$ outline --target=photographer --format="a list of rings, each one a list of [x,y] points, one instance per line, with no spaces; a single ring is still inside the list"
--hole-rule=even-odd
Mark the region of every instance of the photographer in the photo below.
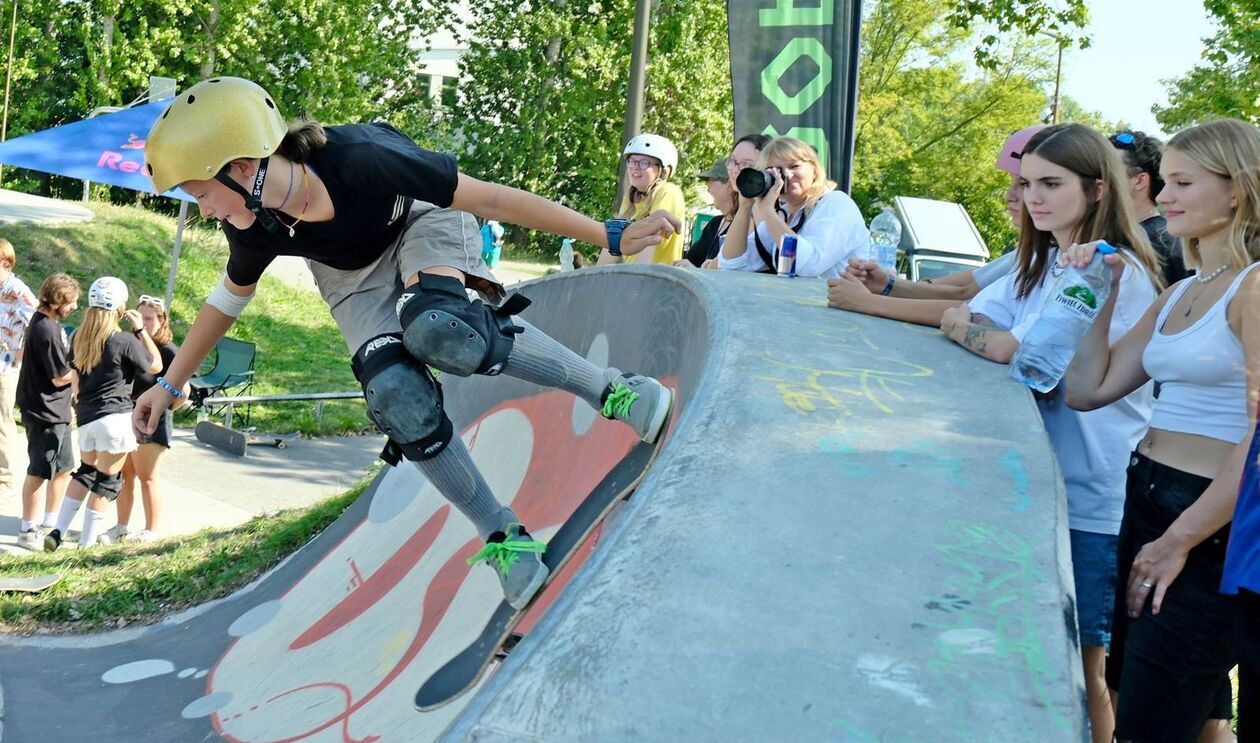
[[[869,253],[869,235],[856,204],[828,178],[812,147],[797,138],[780,137],[771,141],[762,152],[757,166],[762,170],[745,169],[737,180],[738,207],[720,255],[720,268],[725,269],[772,273],[783,236],[797,235],[796,274],[805,277],[835,278],[840,275],[850,258],[863,258]]]

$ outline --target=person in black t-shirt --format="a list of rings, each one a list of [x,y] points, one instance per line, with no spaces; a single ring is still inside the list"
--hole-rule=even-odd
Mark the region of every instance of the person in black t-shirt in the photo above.
[[[715,259],[721,246],[721,240],[725,235],[735,210],[735,190],[728,179],[726,164],[729,158],[723,157],[717,160],[709,170],[696,174],[697,178],[705,181],[714,206],[720,213],[708,221],[697,239],[686,252],[684,258],[674,264],[683,267],[702,267],[706,260]]]
[[[164,503],[158,474],[161,456],[170,448],[173,425],[172,414],[168,409],[152,435],[138,437],[138,448],[128,455],[122,471],[123,485],[116,503],[118,523],[103,534],[100,540],[112,542],[126,540],[150,541],[159,537]],[[178,350],[174,342],[164,301],[160,296],[140,295],[136,308],[142,319],[144,329],[153,340],[161,357],[162,369],[156,374],[145,371],[136,372],[131,394],[133,402],[155,384],[157,376],[165,375]],[[133,533],[128,526],[134,505],[137,480],[139,484],[145,516],[145,529]]]
[[[45,530],[52,529],[74,465],[73,447],[70,437],[73,372],[69,362],[69,347],[62,321],[77,309],[80,290],[78,281],[63,273],[54,273],[45,280],[39,292],[39,304],[27,328],[24,343],[24,362],[19,374],[16,398],[28,442],[28,467],[22,490],[23,511],[19,528],[18,545],[27,549],[38,550],[42,544]],[[38,500],[39,488],[46,487],[42,512]]]
[[[1171,235],[1166,228],[1167,222],[1157,208],[1155,200],[1165,184],[1159,173],[1163,147],[1161,140],[1139,131],[1123,131],[1112,135],[1108,140],[1120,153],[1129,173],[1130,192],[1134,201],[1139,220],[1153,247],[1160,256],[1163,266],[1163,278],[1165,286],[1171,286],[1189,275],[1183,259],[1180,240]]]
[[[147,136],[145,170],[160,193],[178,185],[197,200],[202,216],[219,218],[230,246],[226,274],[207,299],[168,372],[137,400],[133,419],[138,433],[151,433],[184,384],[247,305],[265,268],[278,255],[304,256],[353,356],[352,364],[368,401],[368,415],[391,439],[384,456],[393,464],[406,457],[471,521],[487,544],[478,556],[496,568],[507,602],[523,608],[548,576],[539,554],[545,547],[533,540],[515,513],[498,503],[442,409],[439,388],[428,367],[459,376],[504,374],[573,392],[608,416],[628,423],[645,442],[657,440],[672,406],[672,391],[650,377],[598,368],[517,316],[529,303],[518,294],[502,302],[504,289],[482,261],[475,215],[573,237],[603,247],[645,249],[682,228],[677,218],[659,212],[628,226],[614,219],[602,225],[541,197],[460,174],[452,156],[423,149],[386,123],[325,126],[309,121],[287,126],[270,95],[247,79],[223,77],[200,82],[175,98]],[[467,286],[489,301],[468,301]]]
[[[101,533],[106,507],[117,498],[122,486],[121,470],[127,455],[138,446],[131,426],[131,387],[138,371],[156,373],[161,367],[161,359],[154,341],[144,329],[139,312],[126,309],[127,287],[116,277],[102,277],[93,282],[88,293],[89,310],[72,338],[70,360],[78,380],[78,397],[76,412],[81,465],[75,472],[59,511],[56,526],[44,538],[45,551],[54,551],[60,547],[65,533],[86,496],[91,493],[79,541],[80,547],[91,547]],[[123,333],[118,324],[125,318],[135,333]]]

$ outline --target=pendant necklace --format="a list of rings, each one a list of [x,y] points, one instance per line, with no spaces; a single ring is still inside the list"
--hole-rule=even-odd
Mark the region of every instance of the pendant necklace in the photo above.
[[[1229,264],[1223,264],[1212,272],[1206,275],[1198,274],[1194,274],[1194,280],[1200,285],[1208,284],[1219,276],[1229,268]],[[1199,296],[1197,293],[1190,301],[1186,310],[1183,316],[1188,317],[1191,313],[1195,302]]]
[[[276,218],[282,225],[288,229],[289,238],[295,237],[295,227],[302,221],[308,209],[310,192],[308,174],[307,168],[303,162],[301,165],[303,173],[303,189],[305,193],[304,201],[302,209],[300,213],[292,224],[285,224],[278,211],[275,214]]]

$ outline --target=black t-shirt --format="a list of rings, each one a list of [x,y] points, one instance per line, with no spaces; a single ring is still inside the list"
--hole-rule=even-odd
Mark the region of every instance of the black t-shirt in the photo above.
[[[700,235],[688,250],[685,256],[694,266],[700,267],[705,260],[715,258],[720,248],[719,237],[727,232],[723,227],[724,218],[720,216],[715,216],[707,222]],[[729,223],[724,226],[729,230]]]
[[[1182,256],[1180,240],[1169,233],[1166,228],[1166,219],[1162,216],[1154,216],[1140,222],[1146,232],[1149,240],[1162,261],[1165,285],[1169,286],[1190,275],[1185,266]]]
[[[165,376],[178,351],[178,347],[171,342],[157,347],[162,360],[162,367],[157,374],[151,374],[143,367],[136,372],[132,387],[131,398],[133,402],[154,385],[158,376]]]
[[[71,423],[71,385],[55,386],[51,380],[70,372],[69,349],[65,332],[61,322],[37,310],[32,317],[25,334],[23,363],[20,370],[16,393],[16,401],[23,417],[51,424]]]
[[[293,238],[285,227],[271,235],[257,221],[247,230],[239,230],[224,221],[222,225],[231,249],[226,274],[235,284],[247,286],[256,282],[277,255],[301,256],[340,270],[355,270],[369,265],[395,241],[405,226],[406,216],[415,199],[443,207],[451,206],[459,177],[454,157],[424,149],[386,123],[326,127],[327,146],[313,151],[307,164],[323,180],[334,206],[335,218],[325,222],[297,224]],[[287,225],[298,217],[285,211],[284,221]],[[300,214],[300,207],[289,207]]]
[[[143,343],[130,332],[115,332],[106,341],[101,360],[86,374],[80,368],[79,394],[76,412],[79,425],[83,425],[110,414],[130,412],[134,407],[131,396],[132,384],[138,372],[147,369],[150,361]],[[71,349],[71,363],[75,362]]]

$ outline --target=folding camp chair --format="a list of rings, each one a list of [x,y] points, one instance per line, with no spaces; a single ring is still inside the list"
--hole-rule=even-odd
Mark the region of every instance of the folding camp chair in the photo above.
[[[225,337],[216,344],[214,365],[208,372],[194,376],[190,381],[190,403],[195,407],[203,407],[207,398],[224,395],[229,393],[233,396],[246,395],[252,388],[256,350],[255,344]],[[210,412],[217,415],[221,408]]]

